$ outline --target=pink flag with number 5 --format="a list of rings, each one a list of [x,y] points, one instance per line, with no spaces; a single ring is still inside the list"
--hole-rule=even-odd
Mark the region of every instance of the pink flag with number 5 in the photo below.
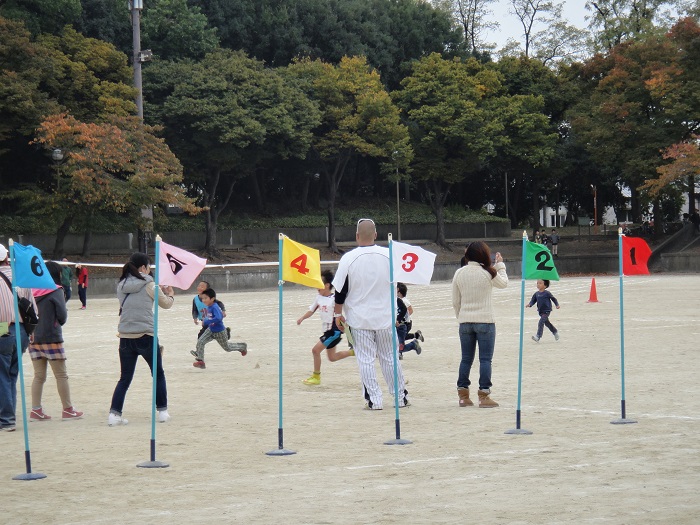
[[[408,284],[429,285],[432,277],[436,255],[420,247],[398,242],[392,242],[393,271],[395,281]]]

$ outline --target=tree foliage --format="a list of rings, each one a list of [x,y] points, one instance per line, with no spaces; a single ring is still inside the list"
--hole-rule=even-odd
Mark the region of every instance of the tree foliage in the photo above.
[[[335,203],[338,189],[350,160],[357,156],[374,158],[384,163],[384,173],[393,173],[395,166],[407,166],[413,158],[407,129],[400,121],[399,112],[382,84],[378,73],[369,66],[363,57],[346,57],[336,66],[320,61],[302,60],[288,67],[289,74],[298,84],[319,106],[321,113],[320,125],[315,128],[311,146],[311,161],[319,166],[327,185],[329,229],[329,245],[332,250],[337,250],[335,238]]]
[[[159,59],[171,60],[187,58],[200,59],[207,53],[213,51],[218,45],[218,39],[215,28],[208,27],[208,20],[197,6],[189,7],[186,0],[155,0],[145,5],[142,18],[142,28],[143,48],[150,48]]]

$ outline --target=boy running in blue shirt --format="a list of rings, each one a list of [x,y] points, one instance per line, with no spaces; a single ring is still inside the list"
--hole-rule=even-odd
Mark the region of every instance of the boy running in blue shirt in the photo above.
[[[533,341],[539,342],[543,334],[544,325],[551,331],[557,341],[560,337],[557,330],[549,320],[549,316],[552,310],[552,302],[558,310],[560,307],[557,300],[547,289],[550,284],[550,280],[537,280],[536,284],[538,291],[534,293],[529,303],[526,307],[530,307],[537,302],[537,307],[540,317],[538,325],[537,335],[531,337]]]
[[[204,346],[212,340],[216,340],[219,345],[227,352],[236,351],[240,352],[243,357],[247,354],[247,345],[245,342],[235,343],[228,342],[226,329],[223,323],[223,314],[216,300],[216,294],[213,289],[209,288],[201,293],[200,298],[205,306],[202,322],[205,331],[198,339],[196,347],[196,351],[190,351],[195,358],[194,367],[203,369],[206,368],[204,360]]]

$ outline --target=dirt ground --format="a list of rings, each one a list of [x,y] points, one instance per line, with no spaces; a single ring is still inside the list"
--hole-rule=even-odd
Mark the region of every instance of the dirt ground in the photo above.
[[[276,290],[222,294],[234,340],[248,341],[249,355],[227,354],[213,344],[206,347],[207,370],[194,369],[191,354],[197,331],[190,317],[191,296],[178,295],[174,308],[160,313],[160,336],[164,346],[171,422],[156,425],[156,457],[171,466],[163,469],[141,469],[135,465],[149,459],[151,384],[147,366],[141,360],[123,410],[129,425],[109,428],[106,423],[111,396],[119,372],[116,331],[118,305],[116,299],[91,299],[85,312],[71,299],[65,335],[73,403],[86,414],[81,421],[60,422],[60,404],[51,373],[44,390],[44,409],[54,420],[28,424],[33,471],[48,475],[44,480],[25,482],[11,479],[25,471],[24,430],[20,416],[17,433],[0,433],[0,504],[3,524],[200,524],[220,523],[409,524],[493,523],[504,524],[696,524],[700,522],[700,381],[699,325],[700,275],[656,275],[624,279],[626,416],[637,424],[614,425],[609,422],[620,417],[621,386],[619,280],[615,277],[596,278],[598,303],[588,303],[591,278],[565,278],[550,287],[563,306],[551,316],[562,336],[559,342],[547,333],[538,345],[529,339],[536,327],[536,312],[525,309],[521,393],[522,427],[532,435],[505,434],[515,427],[518,398],[521,281],[512,281],[506,290],[494,292],[497,332],[492,397],[502,405],[496,409],[458,408],[456,386],[460,352],[448,281],[409,288],[415,324],[426,336],[422,355],[408,354],[402,362],[413,406],[400,410],[401,437],[413,442],[399,447],[383,444],[395,437],[395,409],[365,412],[354,358],[322,365],[322,385],[314,388],[300,383],[312,370],[310,350],[321,330],[317,315],[297,326],[295,322],[312,302],[315,290],[285,285],[283,305],[283,445],[297,454],[275,458],[265,453],[277,449],[279,372],[278,295]],[[24,370],[28,403],[33,367],[25,358]],[[534,282],[524,283],[527,299],[534,290]]]

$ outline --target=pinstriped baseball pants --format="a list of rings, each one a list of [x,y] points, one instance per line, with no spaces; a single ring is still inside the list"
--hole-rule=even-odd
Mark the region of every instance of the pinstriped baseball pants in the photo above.
[[[368,397],[373,407],[377,409],[383,408],[383,402],[382,391],[377,379],[375,364],[376,359],[379,358],[382,374],[392,396],[394,395],[394,368],[392,334],[393,327],[381,330],[372,330],[352,329],[355,341],[355,354],[363,389],[363,396]],[[405,389],[405,383],[401,365],[397,361],[398,389],[401,400],[400,407],[403,403],[403,393]]]

